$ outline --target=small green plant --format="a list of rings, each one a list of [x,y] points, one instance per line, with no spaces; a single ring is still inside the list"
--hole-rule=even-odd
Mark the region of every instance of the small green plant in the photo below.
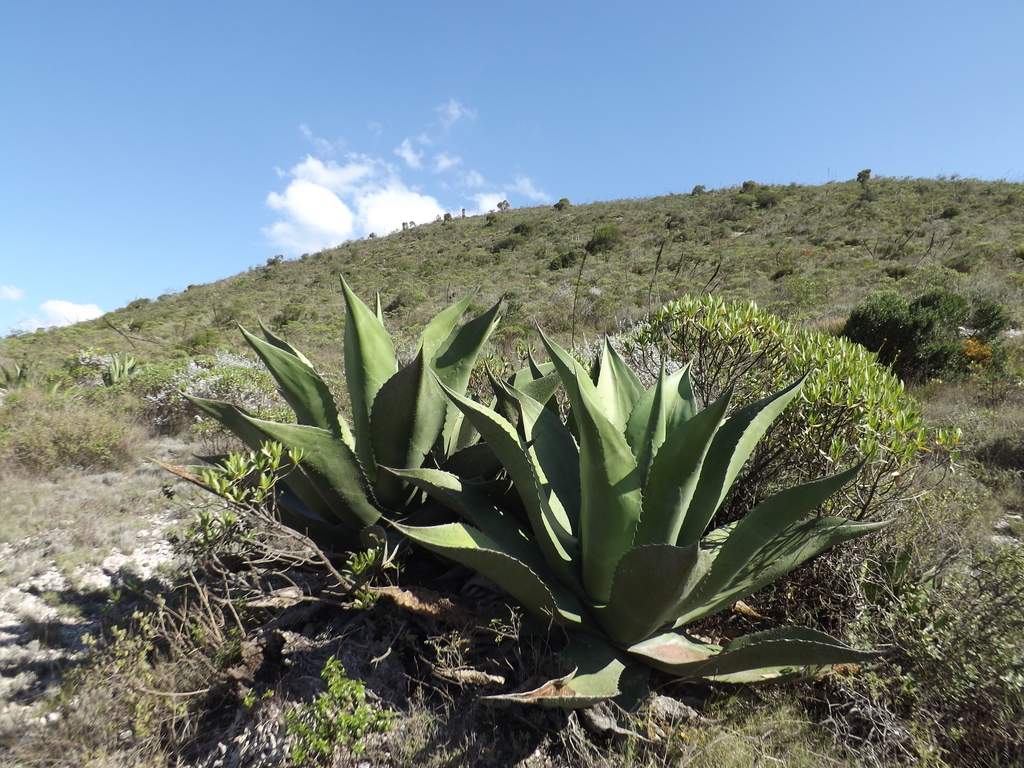
[[[571,207],[570,199],[566,198],[561,198],[558,202],[554,204],[553,208],[558,211],[564,211]]]
[[[139,371],[139,364],[137,360],[126,352],[125,354],[113,354],[108,356],[106,368],[104,375],[104,383],[108,386],[114,386],[126,380]]]
[[[17,364],[13,364],[10,368],[0,365],[0,392],[4,392],[24,387],[28,385],[28,367]]]
[[[291,739],[290,754],[296,765],[331,765],[337,747],[346,747],[358,755],[365,750],[364,738],[371,733],[382,733],[389,730],[394,714],[390,709],[377,709],[368,704],[364,683],[349,678],[342,663],[332,656],[326,663],[321,674],[328,690],[309,703],[285,713],[286,730]]]

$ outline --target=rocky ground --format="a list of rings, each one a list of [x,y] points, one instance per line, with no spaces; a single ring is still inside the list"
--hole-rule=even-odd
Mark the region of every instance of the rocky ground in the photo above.
[[[18,730],[34,722],[52,722],[60,716],[49,704],[60,690],[63,673],[79,661],[86,650],[84,639],[100,620],[111,595],[129,580],[140,582],[162,579],[169,571],[174,555],[167,535],[189,511],[178,495],[194,496],[185,483],[178,482],[148,461],[130,471],[62,478],[59,482],[22,480],[11,494],[15,502],[6,511],[10,523],[16,515],[31,516],[41,510],[62,524],[52,530],[39,530],[17,540],[0,541],[0,733]],[[180,460],[188,455],[186,446],[178,441],[162,440],[151,443],[148,454],[166,460]],[[137,515],[122,505],[144,498]],[[72,498],[70,518],[55,508]],[[26,481],[36,486],[26,490]],[[114,506],[103,510],[104,503]]]

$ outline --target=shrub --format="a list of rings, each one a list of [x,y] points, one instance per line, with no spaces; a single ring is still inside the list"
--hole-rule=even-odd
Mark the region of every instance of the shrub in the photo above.
[[[523,222],[514,226],[511,230],[511,234],[516,235],[520,235],[524,238],[529,238],[533,236],[536,229],[535,225],[530,222]]]
[[[384,732],[389,729],[394,713],[387,709],[376,709],[368,703],[364,683],[350,679],[340,661],[332,656],[326,663],[321,673],[328,690],[309,703],[285,713],[286,730],[291,738],[290,756],[296,765],[332,765],[336,745],[346,746],[357,755],[364,751],[363,738],[373,732]]]
[[[220,344],[220,339],[219,335],[216,331],[209,329],[197,332],[186,340],[183,345],[185,349],[191,352],[198,352],[215,348]]]
[[[588,253],[593,254],[609,251],[621,243],[624,239],[624,235],[617,225],[613,224],[604,224],[597,227],[592,237],[588,242],[585,247]]]
[[[515,250],[525,245],[526,239],[522,234],[511,234],[494,242],[491,248],[491,252],[496,254],[506,250]]]
[[[100,471],[125,467],[134,461],[141,438],[136,429],[122,419],[93,404],[85,403],[71,391],[50,395],[39,390],[25,389],[8,396],[0,410],[0,455],[5,463],[17,464],[33,472],[48,473],[73,467],[91,471]]]
[[[728,303],[710,296],[686,297],[652,313],[648,320],[621,339],[628,357],[646,369],[648,377],[655,375],[662,360],[672,367],[693,360],[694,389],[702,403],[715,399],[732,383],[737,406],[755,402],[774,382],[795,380],[806,374],[802,397],[775,424],[752,457],[734,499],[726,501],[724,515],[733,517],[772,491],[829,472],[865,457],[868,462],[858,480],[847,490],[840,512],[856,519],[883,517],[908,494],[906,473],[926,439],[921,415],[904,391],[904,385],[862,347],[833,336],[801,330],[750,303]]]
[[[552,207],[559,212],[564,211],[571,207],[571,204],[568,198],[562,198]]]
[[[843,333],[846,338],[876,353],[880,362],[890,365],[895,373],[904,381],[921,382],[940,375],[955,376],[967,370],[959,328],[969,319],[970,305],[965,298],[949,291],[939,289],[927,293],[910,302],[889,291],[869,297],[851,313]],[[992,310],[987,307],[982,319]]]
[[[141,398],[143,417],[162,434],[177,434],[191,425],[206,425],[205,414],[184,396],[200,397],[227,401],[263,418],[280,417],[289,411],[277,393],[274,379],[262,364],[231,352],[219,351],[213,356],[203,356],[173,363],[150,365],[119,386]]]
[[[972,338],[986,344],[996,341],[1011,325],[1010,317],[1006,306],[990,299],[983,299],[973,308],[967,322],[972,331]]]
[[[549,263],[549,269],[553,271],[568,268],[573,266],[578,262],[580,255],[578,251],[570,250],[560,254]]]
[[[942,757],[951,765],[1020,765],[1024,757],[1024,650],[1019,641],[1024,632],[1024,594],[1019,587],[1024,579],[1024,550],[1012,544],[961,556],[942,576],[933,570],[923,573],[909,562],[909,555],[868,568],[865,580],[866,610],[862,621],[868,637],[882,637],[893,645],[882,667],[868,677],[875,700],[897,715],[927,725],[945,753]]]
[[[754,194],[755,201],[758,208],[765,209],[771,208],[779,204],[782,200],[782,196],[780,192],[769,187],[758,187]]]

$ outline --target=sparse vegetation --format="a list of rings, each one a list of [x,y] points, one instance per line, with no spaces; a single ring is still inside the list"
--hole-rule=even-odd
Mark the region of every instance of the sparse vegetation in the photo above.
[[[1024,319],[1024,184],[966,179],[890,179],[864,170],[850,181],[813,187],[756,184],[641,200],[510,209],[479,217],[450,217],[287,261],[276,257],[228,280],[130,304],[95,321],[0,340],[0,493],[7,505],[0,582],[22,588],[53,567],[68,576],[133,542],[147,515],[187,501],[177,514],[197,517],[178,539],[179,564],[158,584],[120,575],[99,616],[85,588],[39,588],[64,619],[95,621],[92,644],[75,671],[52,664],[64,687],[17,684],[40,672],[1,666],[4,696],[49,719],[46,725],[0,716],[0,745],[18,765],[199,763],[224,749],[244,760],[288,765],[287,743],[305,739],[310,759],[411,765],[751,765],[759,759],[797,765],[1010,765],[1024,763],[1024,668],[1020,657],[1024,468],[1024,351],[1012,329]],[[532,689],[564,672],[573,648],[468,574],[374,528],[353,552],[339,556],[278,525],[274,493],[226,508],[138,467],[157,435],[191,441],[195,453],[216,455],[239,449],[238,441],[178,393],[232,402],[259,418],[282,424],[296,419],[272,376],[230,328],[263,321],[303,351],[341,403],[352,401],[341,340],[349,328],[339,277],[365,297],[377,290],[399,360],[410,360],[431,317],[476,286],[481,288],[466,311],[476,316],[504,295],[506,315],[482,356],[502,382],[526,365],[539,323],[557,343],[584,339],[579,358],[588,365],[601,333],[654,383],[661,365],[693,361],[694,394],[704,407],[731,383],[739,406],[809,372],[801,395],[766,434],[712,524],[721,527],[776,491],[870,457],[862,476],[835,499],[833,515],[892,522],[885,530],[813,559],[767,589],[709,619],[707,640],[723,640],[805,623],[852,647],[880,649],[881,657],[821,679],[770,690],[652,676],[653,688],[671,703],[602,719],[602,712],[497,711],[480,696]],[[47,647],[71,642],[56,621],[25,609],[18,616],[24,639]],[[386,730],[364,727],[362,758],[341,745],[359,734],[350,716],[362,705],[393,715]],[[317,687],[332,657],[332,679],[367,699],[343,707]],[[489,401],[488,372],[479,364],[470,372],[465,393]],[[839,336],[845,330],[878,350],[878,359]],[[313,730],[288,737],[286,717]],[[560,393],[548,407],[567,407]]]

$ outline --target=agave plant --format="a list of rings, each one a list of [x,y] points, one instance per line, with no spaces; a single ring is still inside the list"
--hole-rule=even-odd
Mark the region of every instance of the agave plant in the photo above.
[[[727,416],[730,393],[698,411],[686,367],[646,388],[606,341],[595,382],[563,348],[543,339],[567,394],[578,439],[553,411],[517,387],[491,380],[509,420],[450,389],[445,391],[502,462],[524,508],[522,515],[485,493],[494,483],[475,483],[438,469],[391,470],[458,512],[464,521],[436,526],[397,525],[411,540],[475,569],[508,591],[528,610],[568,630],[567,655],[576,670],[534,690],[498,698],[576,708],[618,695],[653,667],[679,677],[739,682],[762,681],[812,673],[830,664],[858,662],[872,656],[813,629],[784,627],[751,634],[720,645],[686,631],[693,623],[728,608],[832,545],[877,530],[885,523],[858,523],[826,516],[803,519],[856,476],[860,466],[783,491],[762,501],[737,523],[707,531],[751,451],[772,422],[800,391],[802,381]]]
[[[421,493],[397,476],[379,471],[378,464],[399,468],[442,466],[460,449],[479,438],[465,426],[463,413],[446,397],[444,389],[463,396],[480,350],[497,324],[500,302],[459,328],[455,327],[475,296],[475,291],[434,317],[424,328],[413,361],[400,368],[391,338],[384,327],[379,298],[374,312],[341,280],[347,309],[344,336],[345,373],[351,402],[351,426],[339,411],[328,386],[303,354],[262,325],[263,340],[242,329],[245,339],[265,364],[278,383],[281,394],[296,414],[296,425],[257,419],[233,404],[194,397],[187,398],[237,435],[250,449],[258,451],[265,442],[274,441],[303,455],[296,471],[289,474],[277,499],[283,522],[312,536],[318,542],[336,548],[355,546],[355,534],[384,515],[401,516],[414,507]]]

